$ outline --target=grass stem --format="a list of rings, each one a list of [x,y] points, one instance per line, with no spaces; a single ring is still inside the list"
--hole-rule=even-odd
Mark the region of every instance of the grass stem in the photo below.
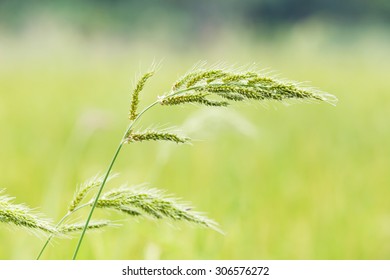
[[[62,217],[60,221],[56,224],[55,228],[58,229],[66,219],[77,211],[85,207],[90,205],[90,203],[85,203],[87,204],[84,204],[75,208],[74,210],[70,211],[65,215]],[[41,257],[47,246],[50,242],[54,236],[54,234],[51,234],[46,241],[39,254],[36,259],[37,260],[39,260]]]
[[[104,178],[102,183],[95,198],[84,227],[81,234],[77,245],[72,259],[75,260],[77,257],[78,252],[80,248],[87,229],[88,227],[94,211],[96,207],[99,198],[104,188],[104,186],[109,176],[111,171],[114,164],[123,145],[123,141],[121,141],[112,159]]]
[[[75,260],[77,257],[80,248],[84,238],[86,231],[88,227],[94,211],[96,207],[97,203],[104,188],[106,182],[110,174],[116,160],[125,142],[126,137],[130,131],[143,114],[156,105],[159,104],[159,101],[156,101],[151,104],[142,110],[130,124],[126,130],[126,131],[123,136],[120,143],[117,148],[115,153],[105,174],[104,177],[103,181],[99,189],[95,198],[94,199],[92,207],[89,213],[84,227],[81,234],[77,245],[72,259]]]

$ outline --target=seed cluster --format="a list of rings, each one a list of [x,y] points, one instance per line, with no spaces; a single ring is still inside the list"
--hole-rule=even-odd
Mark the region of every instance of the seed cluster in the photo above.
[[[140,93],[143,89],[148,79],[154,75],[154,71],[150,72],[148,72],[143,75],[139,80],[132,94],[132,99],[130,107],[129,118],[131,120],[135,120],[138,114],[137,115],[137,110],[139,102],[139,95]]]
[[[312,100],[331,102],[337,101],[334,96],[311,89],[299,87],[297,83],[291,82],[284,82],[279,80],[264,76],[258,73],[250,71],[241,73],[230,72],[216,69],[218,70],[200,70],[187,74],[176,82],[173,86],[171,92],[158,99],[161,105],[175,105],[187,103],[197,103],[209,106],[227,106],[230,101],[257,100],[272,100],[281,101],[289,99]],[[209,99],[208,97],[221,98],[227,101]]]
[[[141,132],[132,132],[131,130],[125,138],[125,143],[137,142],[148,141],[169,141],[179,143],[185,143],[189,141],[189,138],[181,137],[177,135],[176,134],[163,132],[155,131],[147,130],[149,131]]]
[[[63,225],[58,228],[58,231],[63,234],[65,234],[82,231],[85,225],[85,223],[79,223],[75,224],[69,224]],[[101,220],[103,221],[91,221],[88,226],[88,230],[93,230],[100,229],[107,226],[111,225],[111,222],[106,220]]]
[[[45,232],[54,234],[58,232],[53,225],[47,220],[42,218],[38,215],[34,213],[32,209],[20,204],[16,204],[12,202],[13,199],[9,197],[4,195],[0,195],[0,222],[11,224],[23,227],[30,230],[39,230]]]
[[[106,193],[98,200],[97,207],[116,210],[130,215],[131,216],[143,216],[158,219],[169,218],[176,221],[185,221],[216,229],[217,229],[215,222],[204,217],[197,212],[191,211],[191,207],[189,207],[180,203],[175,199],[164,196],[162,192],[156,189],[140,189],[128,186],[112,190]]]

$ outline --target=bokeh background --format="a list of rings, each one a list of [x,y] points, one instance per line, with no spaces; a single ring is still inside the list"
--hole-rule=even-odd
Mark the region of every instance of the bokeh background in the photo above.
[[[289,0],[141,1],[2,1],[0,7],[0,185],[18,203],[25,203],[57,221],[62,217],[77,185],[98,173],[104,172],[126,126],[131,89],[138,75],[157,62],[160,70],[146,87],[141,105],[146,105],[170,88],[173,82],[197,62],[220,63],[234,67],[245,65],[285,78],[301,81],[337,96],[339,100],[337,107],[326,104],[296,104],[289,106],[275,103],[234,105],[227,109],[216,110],[190,106],[156,109],[144,117],[143,128],[153,124],[166,127],[175,126],[195,140],[193,145],[175,145],[168,143],[145,143],[125,147],[115,167],[120,176],[109,184],[113,187],[124,183],[137,184],[145,182],[181,197],[218,222],[225,235],[207,229],[181,224],[125,219],[114,214],[110,216],[124,226],[88,234],[80,253],[81,259],[390,259],[390,253],[390,31],[390,2],[385,0],[355,1]],[[38,236],[0,223],[0,259],[35,259],[44,241],[44,236]],[[77,242],[75,238],[54,241],[44,255],[44,259],[70,259]]]

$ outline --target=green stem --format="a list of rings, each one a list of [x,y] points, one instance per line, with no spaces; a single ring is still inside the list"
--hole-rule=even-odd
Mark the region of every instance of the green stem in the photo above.
[[[144,113],[156,105],[160,102],[157,100],[145,108],[137,116],[130,124],[126,130],[118,147],[111,161],[102,183],[98,191],[93,203],[92,207],[90,211],[84,227],[79,239],[78,243],[73,256],[73,260],[75,260],[76,259],[83,240],[91,219],[99,198],[103,190],[108,177],[109,177],[110,173],[115,162],[118,156],[118,155],[122,148],[124,143],[124,140],[134,125],[140,118]]]
[[[77,211],[87,206],[91,205],[91,203],[87,203],[85,204],[80,206],[76,208],[72,211],[67,213],[56,225],[55,228],[58,229],[58,228],[66,219]],[[54,236],[54,234],[51,234],[46,241],[39,254],[36,259],[37,260],[39,260],[46,248],[49,243]]]
[[[90,211],[84,227],[79,239],[76,249],[73,256],[73,260],[75,260],[77,256],[79,250],[89,224],[92,217],[92,215],[96,207],[99,198],[103,190],[105,184],[108,178],[114,164],[123,145],[123,141],[122,139],[115,153],[107,171],[104,178],[102,183],[94,200],[92,207]]]

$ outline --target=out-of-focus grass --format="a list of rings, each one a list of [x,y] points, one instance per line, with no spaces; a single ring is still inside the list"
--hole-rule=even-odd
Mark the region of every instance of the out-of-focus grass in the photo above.
[[[182,224],[178,225],[149,221],[119,220],[124,226],[88,235],[81,249],[80,258],[121,259],[156,258],[177,259],[390,259],[390,177],[388,173],[390,162],[390,113],[389,80],[390,66],[389,41],[373,33],[366,33],[340,43],[323,30],[306,30],[302,28],[269,43],[266,39],[242,40],[238,43],[215,45],[209,49],[193,50],[185,53],[148,46],[148,52],[131,44],[111,45],[110,41],[86,42],[67,40],[64,45],[46,45],[30,39],[4,41],[0,56],[0,187],[7,188],[7,193],[57,220],[63,214],[77,184],[105,169],[126,125],[131,82],[139,71],[146,70],[153,58],[166,57],[161,69],[145,89],[143,105],[163,93],[180,74],[201,58],[213,62],[222,60],[239,65],[260,61],[259,68],[271,67],[283,76],[297,80],[309,80],[312,84],[339,97],[337,108],[324,104],[297,104],[289,107],[274,103],[233,106],[213,114],[197,107],[159,108],[145,118],[144,128],[153,123],[168,126],[178,124],[196,140],[193,146],[149,143],[126,146],[115,168],[121,175],[110,184],[117,185],[125,181],[136,184],[145,182],[191,201],[198,209],[219,222],[226,235]],[[0,259],[34,258],[45,241],[19,229],[0,226]],[[56,240],[45,254],[45,258],[70,258],[76,244],[75,240]]]

